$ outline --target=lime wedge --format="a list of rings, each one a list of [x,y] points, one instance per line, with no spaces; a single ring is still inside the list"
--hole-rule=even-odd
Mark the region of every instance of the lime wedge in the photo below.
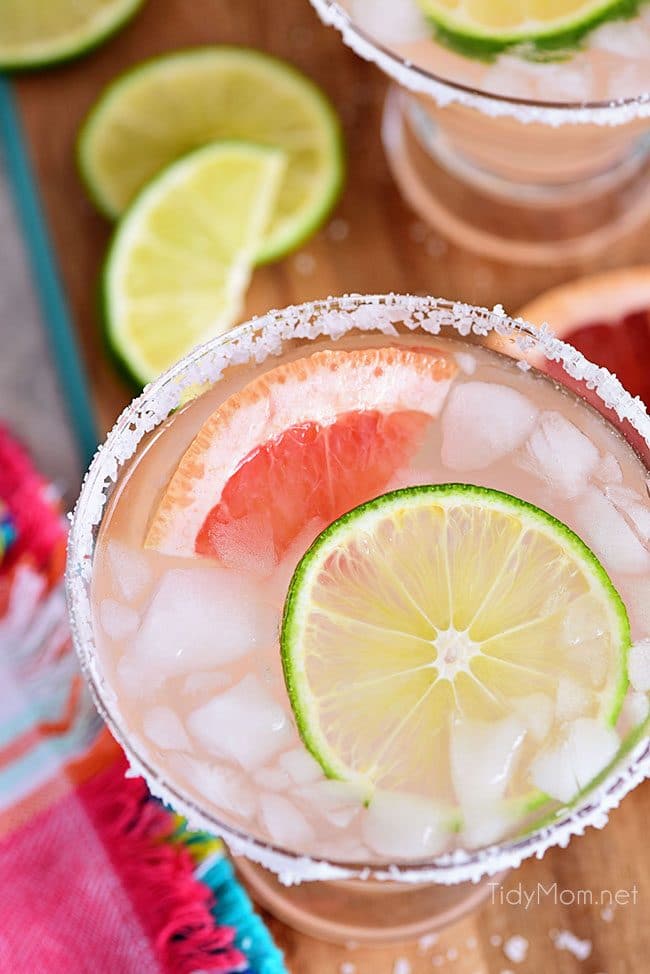
[[[168,164],[191,150],[218,139],[241,140],[282,149],[289,160],[269,227],[256,255],[257,263],[275,259],[297,246],[320,225],[337,199],[343,180],[342,138],[337,116],[323,93],[307,78],[287,63],[246,48],[215,47],[192,50],[158,58],[132,69],[109,86],[91,112],[79,137],[79,162],[82,176],[97,206],[110,217],[118,217],[142,187]]]
[[[373,789],[422,794],[447,806],[460,806],[475,835],[490,801],[494,810],[523,815],[556,789],[539,788],[531,768],[540,766],[549,780],[552,750],[575,718],[581,749],[591,726],[603,731],[608,750],[627,685],[626,657],[631,635],[625,607],[600,563],[573,532],[550,515],[512,496],[480,487],[453,484],[410,488],[386,494],[345,514],[322,533],[297,566],[286,601],[281,639],[285,678],[296,721],[305,744],[328,775]],[[578,778],[599,759],[587,753]]]
[[[104,277],[104,304],[108,343],[129,374],[141,385],[151,380],[195,346],[227,330],[239,315],[254,256],[269,221],[285,169],[285,157],[280,151],[238,143],[219,143],[199,149],[166,169],[138,197],[118,227],[106,263]]]
[[[533,0],[524,4],[519,0],[441,0],[418,0],[421,9],[443,36],[458,41],[468,54],[472,54],[472,44],[476,45],[476,54],[499,50],[518,43],[531,42],[537,46],[551,45],[569,47],[576,44],[584,34],[602,21],[630,14],[630,0]]]
[[[0,7],[0,68],[11,69],[41,66],[76,56],[95,46],[122,26],[137,10],[143,0],[25,0],[2,0]]]

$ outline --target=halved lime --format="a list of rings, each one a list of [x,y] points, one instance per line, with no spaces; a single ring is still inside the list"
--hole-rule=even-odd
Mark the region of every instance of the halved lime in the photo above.
[[[41,66],[76,56],[95,46],[123,25],[136,11],[144,0],[26,0],[2,0],[0,7],[0,69],[11,69]]]
[[[365,788],[415,793],[460,806],[475,835],[488,803],[501,810],[530,810],[541,800],[530,766],[546,748],[551,748],[573,719],[611,731],[627,688],[626,655],[631,636],[625,607],[600,562],[570,529],[548,514],[508,494],[473,486],[453,484],[408,488],[383,495],[341,517],[320,535],[298,565],[287,596],[281,640],[285,679],[302,740],[329,776],[357,783]]]
[[[466,45],[470,54],[472,42],[477,45],[477,53],[481,53],[481,48],[498,50],[518,43],[529,42],[542,45],[556,41],[569,46],[601,21],[630,13],[630,0],[531,0],[525,3],[516,0],[418,0],[422,12],[444,33]]]
[[[242,140],[282,149],[289,159],[271,223],[256,256],[258,263],[274,259],[300,244],[325,218],[339,194],[343,177],[342,137],[337,117],[327,98],[310,80],[288,64],[258,51],[231,47],[206,47],[161,57],[130,70],[107,88],[87,118],[79,139],[80,171],[96,204],[110,217],[118,217],[142,187],[169,163],[195,148],[219,139]]]
[[[272,213],[287,162],[282,151],[239,143],[220,142],[203,148],[183,158],[164,171],[138,197],[118,227],[104,269],[104,295],[107,337],[113,350],[139,384],[150,381],[194,347],[231,327],[241,309],[242,298],[250,277],[252,263]]]

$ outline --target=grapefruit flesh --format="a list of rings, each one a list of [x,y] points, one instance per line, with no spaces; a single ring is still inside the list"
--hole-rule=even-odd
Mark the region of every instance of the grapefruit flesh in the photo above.
[[[311,523],[315,534],[342,514],[380,493],[420,447],[429,423],[440,413],[457,368],[453,359],[440,351],[391,346],[378,349],[319,352],[268,371],[225,401],[204,424],[180,462],[156,510],[146,541],[147,546],[168,554],[211,557],[227,563],[234,543],[269,554],[275,564]]]

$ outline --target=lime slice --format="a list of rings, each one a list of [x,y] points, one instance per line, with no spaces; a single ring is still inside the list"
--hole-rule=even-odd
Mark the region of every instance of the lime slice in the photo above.
[[[454,484],[410,488],[386,494],[344,515],[321,534],[297,567],[286,601],[281,639],[285,678],[296,721],[305,744],[329,776],[353,782],[367,788],[419,794],[461,808],[475,832],[489,799],[494,808],[520,814],[539,805],[541,797],[531,766],[567,729],[567,715],[572,708],[582,736],[593,726],[609,739],[627,687],[626,654],[631,639],[626,609],[601,564],[578,537],[554,517],[510,495],[478,487]]]
[[[206,146],[178,161],[162,173],[138,197],[118,227],[107,260],[104,276],[104,307],[109,345],[130,374],[141,384],[150,381],[194,347],[231,327],[241,310],[242,298],[250,277],[252,261],[269,221],[285,169],[285,157],[280,151],[238,143],[223,143]]]
[[[95,46],[123,25],[135,13],[143,0],[86,0],[82,3],[77,0],[2,0],[0,7],[0,68],[7,69],[34,67],[48,64],[76,56]]]
[[[628,0],[565,0],[559,3],[555,0],[533,0],[524,4],[518,0],[456,0],[417,0],[424,13],[443,34],[464,44],[468,53],[472,53],[472,43],[476,44],[476,53],[504,48],[516,44],[530,41],[537,45],[551,44],[569,47],[600,22],[621,15],[629,15],[630,5]]]
[[[126,73],[107,89],[86,120],[79,139],[80,171],[96,204],[111,218],[119,215],[143,186],[165,166],[191,150],[217,139],[241,140],[283,149],[289,160],[271,223],[256,256],[258,263],[274,259],[299,245],[325,218],[339,194],[343,176],[342,139],[338,119],[324,94],[308,79],[290,65],[259,52],[243,48],[218,47],[192,50],[154,59]]]

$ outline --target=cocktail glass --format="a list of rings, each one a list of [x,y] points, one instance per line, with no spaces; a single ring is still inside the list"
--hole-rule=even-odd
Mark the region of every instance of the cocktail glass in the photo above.
[[[349,0],[310,0],[324,22],[338,28],[345,42],[361,57],[376,64],[392,81],[385,104],[382,133],[390,168],[404,196],[421,218],[459,245],[493,258],[514,262],[547,265],[612,258],[612,245],[625,242],[650,216],[650,92],[637,91],[613,100],[592,100],[580,90],[574,98],[548,95],[533,99],[518,91],[517,76],[509,79],[507,94],[493,93],[483,82],[482,64],[429,43],[387,46],[352,19]],[[600,61],[608,52],[594,54],[593,76],[598,76]],[[419,56],[423,44],[430,47],[424,68]],[[539,70],[553,70],[553,65],[536,65]],[[629,92],[634,80],[621,89]]]
[[[276,846],[252,830],[244,829],[201,802],[153,760],[122,716],[119,694],[108,679],[95,636],[92,608],[93,560],[108,501],[120,487],[121,472],[146,436],[157,430],[173,411],[206,383],[216,383],[232,370],[243,370],[287,351],[308,354],[314,344],[333,346],[340,337],[376,335],[378,345],[403,332],[421,341],[432,334],[490,347],[518,360],[523,367],[552,365],[555,380],[588,400],[633,444],[647,469],[650,465],[650,422],[642,404],[628,395],[614,377],[592,365],[568,345],[524,323],[493,312],[443,300],[394,296],[349,296],[268,313],[199,348],[148,387],[123,413],[90,467],[75,512],[69,540],[67,588],[73,636],[80,662],[100,713],[125,752],[134,770],[145,777],[152,792],[185,816],[191,825],[223,836],[255,898],[288,924],[311,935],[336,942],[385,943],[420,937],[455,920],[479,904],[504,872],[585,830],[590,825],[602,826],[609,811],[650,772],[650,745],[647,735],[647,718],[631,730],[625,745],[596,787],[579,804],[529,833],[471,853],[453,852],[430,861],[358,862],[307,856],[302,849]]]

